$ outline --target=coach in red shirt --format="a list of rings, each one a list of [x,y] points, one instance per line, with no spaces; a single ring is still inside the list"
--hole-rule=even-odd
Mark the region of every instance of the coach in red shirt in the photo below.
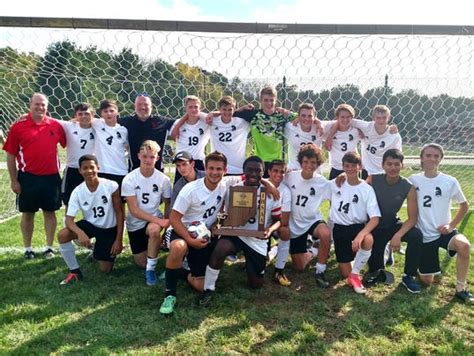
[[[64,148],[66,143],[64,130],[58,122],[47,116],[48,99],[44,94],[34,93],[30,101],[30,112],[24,117],[13,124],[3,148],[7,153],[7,164],[13,192],[17,194],[17,201],[18,209],[22,213],[21,222],[21,229],[25,250],[25,258],[30,259],[36,257],[31,248],[32,237],[34,226],[34,215],[39,209],[43,210],[45,233],[46,233],[47,247],[43,254],[47,259],[54,256],[52,248],[57,223],[55,212],[61,207],[60,188],[59,161],[57,147],[58,142]]]

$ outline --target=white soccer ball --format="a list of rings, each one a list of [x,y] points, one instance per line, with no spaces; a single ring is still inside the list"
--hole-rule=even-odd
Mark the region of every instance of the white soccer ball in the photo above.
[[[199,221],[195,221],[190,224],[187,229],[190,235],[195,239],[199,240],[203,239],[205,240],[209,240],[211,236],[211,232],[210,231],[205,224]]]

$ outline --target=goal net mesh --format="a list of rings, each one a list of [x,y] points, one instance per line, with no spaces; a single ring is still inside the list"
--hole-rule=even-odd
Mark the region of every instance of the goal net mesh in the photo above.
[[[278,91],[279,105],[295,111],[302,102],[314,103],[320,120],[334,119],[334,108],[342,102],[355,106],[358,118],[368,120],[374,104],[386,104],[391,108],[393,120],[403,137],[404,153],[408,157],[405,175],[419,171],[419,150],[424,143],[435,142],[442,144],[447,152],[442,169],[459,180],[468,199],[472,204],[474,195],[474,82],[473,36],[380,35],[243,34],[122,30],[56,29],[46,28],[0,27],[0,125],[5,137],[12,122],[28,110],[28,100],[33,92],[44,92],[50,99],[49,111],[54,118],[65,119],[72,117],[74,103],[86,101],[96,106],[104,98],[118,100],[121,115],[133,113],[133,101],[137,93],[145,92],[151,97],[156,113],[174,118],[183,114],[183,98],[191,93],[202,99],[205,110],[215,110],[220,96],[232,94],[239,105],[250,102],[258,106],[258,92],[264,84],[274,85]],[[1,167],[0,219],[16,214],[15,198],[11,190],[3,152]]]

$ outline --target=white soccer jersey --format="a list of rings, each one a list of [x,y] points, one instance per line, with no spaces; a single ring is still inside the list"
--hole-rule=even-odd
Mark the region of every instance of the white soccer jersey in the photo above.
[[[281,205],[282,207],[282,212],[291,212],[292,208],[292,204],[291,206],[292,201],[291,192],[287,185],[283,182],[278,186],[278,190],[280,194]]]
[[[425,243],[433,241],[440,237],[440,232],[436,229],[443,225],[449,224],[451,217],[450,211],[451,207],[451,201],[454,200],[459,204],[467,201],[456,178],[440,172],[435,178],[428,178],[422,172],[411,176],[408,178],[415,188],[417,192],[418,216],[417,226],[421,231],[423,235],[423,240]]]
[[[96,190],[92,192],[89,190],[85,182],[82,183],[75,188],[72,193],[69,202],[66,215],[69,216],[75,217],[79,211],[82,211],[83,217],[84,219],[96,227],[105,229],[114,227],[117,225],[116,220],[116,216],[113,205],[112,195],[118,188],[118,184],[114,181],[103,178],[99,178],[99,184]]]
[[[329,185],[329,181],[321,175],[317,174],[310,179],[304,179],[301,174],[301,170],[290,172],[285,176],[285,182],[291,191],[292,203],[291,213],[289,222],[290,238],[297,238],[306,232],[314,222],[324,219],[320,211],[320,206],[324,200],[329,200],[331,197]]]
[[[219,115],[216,119],[215,117],[210,129],[211,152],[217,151],[223,153],[227,158],[227,174],[242,174],[243,170],[243,164],[246,154],[246,146],[248,135],[250,128],[249,123],[238,117],[233,117],[229,123],[224,123]]]
[[[67,167],[79,169],[79,158],[86,154],[94,154],[95,144],[95,134],[93,128],[81,128],[78,122],[63,121],[57,120],[62,126],[65,132],[67,145],[66,147],[67,151]]]
[[[154,216],[162,218],[163,214],[160,210],[160,205],[163,199],[171,198],[171,186],[170,179],[164,174],[156,169],[154,169],[154,172],[149,178],[142,175],[139,167],[125,176],[122,183],[122,196],[136,196],[138,208]],[[147,222],[133,216],[129,211],[127,215],[126,222],[128,231],[136,231],[144,227]]]
[[[217,214],[221,209],[223,203],[226,196],[227,189],[227,185],[225,181],[221,181],[216,188],[212,191],[207,188],[204,182],[205,178],[201,178],[185,185],[179,193],[173,206],[173,210],[177,211],[183,215],[182,222],[186,226],[195,221],[199,221],[205,224],[209,229],[217,219]]]
[[[296,170],[301,169],[300,165],[297,159],[298,153],[302,145],[310,143],[314,143],[316,146],[321,147],[322,141],[322,137],[318,135],[314,123],[310,132],[306,132],[302,130],[299,124],[295,127],[291,122],[285,123],[285,136],[287,140],[288,144],[288,170]],[[319,167],[317,171],[320,174],[322,167]]]
[[[333,223],[346,226],[348,225],[366,223],[370,217],[380,217],[381,215],[377,202],[375,193],[372,187],[364,181],[355,186],[350,185],[346,180],[339,189],[334,180],[330,181],[331,195],[331,206],[329,214],[329,218]]]
[[[273,218],[281,218],[281,200],[273,200],[268,193],[266,195],[265,218],[265,230],[271,226]],[[267,255],[267,251],[268,241],[255,238],[256,237],[243,237],[239,236],[240,239],[251,248],[258,253],[265,256]],[[260,199],[259,201],[261,185],[257,191],[257,204],[256,215],[252,218],[250,218],[246,224],[240,228],[253,231],[258,231],[258,219],[260,208]],[[238,185],[242,186],[244,183],[239,183]]]
[[[359,133],[357,129],[351,126],[347,131],[337,131],[333,137],[333,143],[331,149],[329,153],[330,157],[330,164],[332,168],[339,170],[343,170],[342,161],[343,156],[348,152],[358,152],[357,146],[360,142]]]
[[[383,154],[389,149],[395,148],[402,150],[402,140],[399,133],[393,134],[390,133],[388,128],[383,134],[378,134],[375,129],[375,125],[374,121],[368,122],[362,120],[354,119],[352,121],[352,126],[360,129],[366,137],[362,141],[361,151],[363,168],[366,169],[369,175],[379,174],[383,174],[382,162]]]
[[[117,123],[114,127],[108,126],[103,119],[96,119],[92,121],[92,126],[96,135],[95,149],[101,173],[104,173],[125,176],[128,172],[127,152],[128,142],[128,132],[126,128]]]
[[[205,147],[209,140],[209,126],[206,124],[204,119],[200,119],[193,125],[186,123],[179,129],[179,136],[176,141],[176,152],[185,151],[189,152],[195,160],[205,160]],[[173,126],[176,125],[177,121]]]

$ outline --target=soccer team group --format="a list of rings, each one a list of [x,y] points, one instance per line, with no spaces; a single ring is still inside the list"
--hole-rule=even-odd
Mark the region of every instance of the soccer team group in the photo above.
[[[47,246],[43,256],[54,257],[53,242],[57,224],[55,212],[64,203],[66,207],[65,226],[58,234],[59,250],[70,272],[60,284],[70,284],[83,278],[76,256],[75,242],[91,249],[101,271],[110,272],[123,247],[124,226],[127,231],[134,262],[145,271],[145,283],[151,287],[164,279],[166,295],[159,311],[166,316],[175,310],[178,280],[185,280],[200,293],[199,304],[206,307],[212,302],[219,274],[227,260],[243,253],[248,285],[253,289],[262,287],[270,249],[276,250],[273,280],[283,286],[292,285],[285,273],[285,266],[290,256],[293,270],[302,271],[315,259],[315,282],[322,289],[332,285],[325,275],[332,242],[341,275],[357,294],[365,294],[366,289],[394,277],[386,269],[386,250],[398,251],[402,242],[406,242],[405,264],[401,282],[411,294],[421,292],[419,281],[429,285],[441,271],[438,252],[440,247],[456,258],[456,279],[455,296],[464,302],[473,302],[473,297],[466,287],[470,258],[470,242],[456,230],[469,208],[457,179],[438,170],[444,154],[443,147],[434,143],[424,145],[420,154],[422,172],[406,179],[399,174],[403,168],[402,139],[395,126],[389,126],[390,110],[384,105],[374,106],[372,122],[355,119],[356,113],[350,105],[342,104],[335,108],[335,121],[319,121],[312,104],[302,103],[296,113],[276,106],[277,92],[272,86],[261,89],[259,110],[248,104],[238,109],[232,96],[224,96],[218,103],[218,111],[203,114],[200,99],[192,95],[185,98],[185,114],[178,121],[152,114],[152,102],[146,94],[136,95],[134,115],[119,118],[117,103],[111,100],[101,101],[97,119],[94,110],[88,103],[76,104],[74,118],[68,121],[56,120],[47,115],[48,98],[39,92],[30,99],[30,112],[13,124],[4,145],[12,190],[16,192],[26,259],[36,258],[31,246],[35,214],[40,208],[43,212]],[[228,236],[196,237],[189,227],[201,224],[211,229],[228,204],[230,186],[253,186],[258,195],[264,186],[266,193],[259,198],[255,217],[249,218],[242,229],[258,231],[259,208],[265,209],[264,237]],[[172,159],[176,169],[174,185],[163,171],[160,153],[168,137],[176,142],[176,153]],[[62,180],[59,174],[58,144],[67,148],[67,161]],[[324,161],[323,144],[329,153],[331,170],[328,180],[320,174]],[[157,271],[158,253],[165,245],[168,250],[164,272]],[[328,217],[324,220],[320,207],[325,200],[331,202]],[[254,155],[246,157],[247,139],[252,138]],[[403,221],[397,215],[406,201],[407,219]],[[453,218],[450,212],[452,200],[459,205]],[[288,162],[281,160],[286,139]],[[361,271],[367,263],[368,271],[362,280]],[[210,153],[205,155],[206,146],[210,140]],[[279,241],[277,246],[271,247],[272,239]]]

